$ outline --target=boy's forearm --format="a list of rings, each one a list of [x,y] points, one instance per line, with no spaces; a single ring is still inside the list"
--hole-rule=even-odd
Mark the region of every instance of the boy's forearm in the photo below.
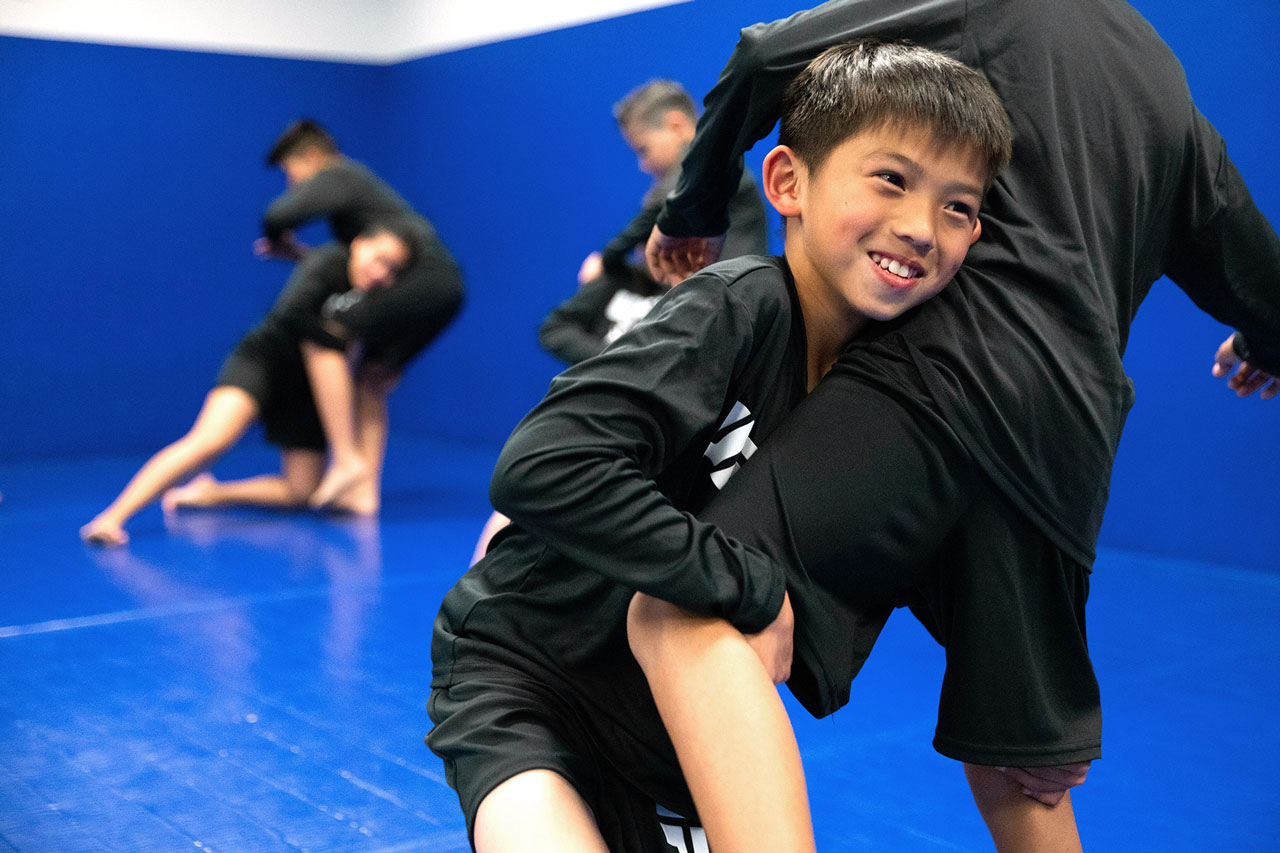
[[[583,445],[592,439],[573,428],[572,422],[552,418],[518,428],[500,455],[489,493],[494,508],[572,560],[633,589],[644,591],[694,612],[722,617],[746,632],[758,632],[776,618],[786,589],[781,568],[764,555],[728,538],[718,530],[675,508],[627,454]]]
[[[328,215],[350,203],[348,188],[335,172],[325,170],[307,180],[292,186],[270,203],[263,215],[262,226],[264,236],[276,243],[285,231],[316,220]]]
[[[658,216],[659,207],[649,207],[641,210],[628,224],[623,230],[606,244],[601,253],[601,261],[606,269],[616,272],[625,268],[630,253],[646,241]]]

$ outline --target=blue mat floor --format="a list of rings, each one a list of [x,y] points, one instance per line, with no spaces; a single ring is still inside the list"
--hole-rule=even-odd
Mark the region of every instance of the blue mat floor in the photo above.
[[[461,817],[438,760],[424,747],[431,624],[440,598],[464,568],[484,517],[492,453],[396,437],[392,444],[384,512],[378,522],[244,511],[186,513],[167,520],[155,509],[138,516],[127,548],[105,551],[82,547],[75,531],[112,496],[142,459],[131,457],[0,465],[0,557],[6,589],[0,597],[0,851],[327,851],[463,853],[467,848]],[[1074,800],[1087,851],[1280,851],[1280,813],[1272,777],[1280,762],[1280,575],[1104,550],[1094,573],[1089,637],[1103,691],[1106,753]],[[943,653],[906,613],[894,616],[844,711],[817,722],[793,705],[822,851],[978,851],[992,849],[957,765],[930,748]],[[218,471],[235,477],[271,467],[269,450],[241,448]]]

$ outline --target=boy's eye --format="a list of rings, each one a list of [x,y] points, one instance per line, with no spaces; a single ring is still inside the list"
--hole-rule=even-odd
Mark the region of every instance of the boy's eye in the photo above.
[[[893,172],[881,172],[876,174],[877,177],[900,188],[905,188],[905,180],[900,174]]]
[[[957,201],[951,203],[946,206],[946,210],[954,212],[970,220],[976,217],[977,208],[969,202]]]

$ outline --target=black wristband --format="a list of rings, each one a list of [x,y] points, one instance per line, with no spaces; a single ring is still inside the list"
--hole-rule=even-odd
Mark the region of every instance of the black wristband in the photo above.
[[[1251,353],[1247,343],[1242,333],[1236,330],[1233,335],[1231,341],[1233,353],[1242,361],[1251,361]]]

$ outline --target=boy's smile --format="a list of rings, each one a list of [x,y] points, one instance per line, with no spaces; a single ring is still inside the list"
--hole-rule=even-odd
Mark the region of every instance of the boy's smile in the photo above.
[[[986,176],[983,160],[975,151],[938,141],[933,133],[893,125],[856,134],[834,149],[815,172],[796,159],[796,183],[788,209],[779,211],[788,217],[786,255],[795,276],[808,322],[835,323],[840,315],[888,320],[937,294],[951,280],[980,232],[978,211]]]

